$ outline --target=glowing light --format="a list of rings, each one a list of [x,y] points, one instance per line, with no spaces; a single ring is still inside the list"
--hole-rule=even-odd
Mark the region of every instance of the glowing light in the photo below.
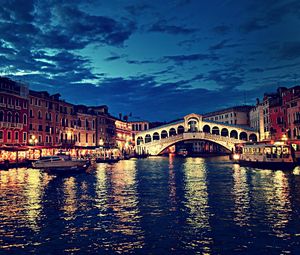
[[[239,160],[240,158],[241,157],[237,154],[234,154],[233,157],[234,160]]]

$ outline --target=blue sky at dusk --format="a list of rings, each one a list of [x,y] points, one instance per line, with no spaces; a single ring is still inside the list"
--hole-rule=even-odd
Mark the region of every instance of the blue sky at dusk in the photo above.
[[[65,100],[78,104],[97,105],[107,104],[112,114],[132,112],[133,116],[151,120],[171,120],[192,112],[202,113],[225,107],[247,103],[251,104],[266,91],[275,91],[278,86],[290,86],[299,85],[300,63],[300,1],[296,0],[279,1],[275,0],[253,1],[218,0],[204,1],[196,0],[158,1],[134,0],[87,1],[72,0],[64,1],[52,0],[48,1],[28,0],[0,0],[0,75],[27,82],[34,90],[46,90],[52,93],[60,92]]]

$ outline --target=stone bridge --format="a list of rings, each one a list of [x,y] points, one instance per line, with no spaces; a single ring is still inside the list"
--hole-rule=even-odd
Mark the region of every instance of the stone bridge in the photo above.
[[[209,141],[218,144],[231,151],[236,143],[241,143],[247,141],[257,141],[259,136],[257,132],[250,128],[205,120],[203,120],[202,116],[198,114],[188,114],[184,119],[155,128],[138,133],[135,138],[136,150],[138,154],[146,153],[150,155],[158,155],[170,146],[182,141],[195,140],[200,140]]]

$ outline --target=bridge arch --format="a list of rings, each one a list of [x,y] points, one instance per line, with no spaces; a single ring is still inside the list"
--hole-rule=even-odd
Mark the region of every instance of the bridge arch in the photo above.
[[[140,135],[137,139],[137,145],[143,144],[144,142],[143,136],[142,138]]]
[[[245,133],[244,131],[239,134],[239,139],[245,141],[249,140],[248,139],[248,136],[246,132]]]
[[[148,133],[145,137],[145,143],[148,143],[152,141],[150,133],[149,135]]]
[[[218,126],[214,126],[212,129],[212,134],[219,135],[220,135],[220,130]]]
[[[177,129],[177,133],[180,134],[184,133],[184,127],[185,126],[179,125]]]
[[[232,130],[230,133],[230,138],[233,138],[238,139],[238,132],[236,130]]]
[[[171,128],[169,131],[169,137],[174,136],[177,134],[176,131],[176,129],[175,128]]]
[[[221,136],[228,137],[229,136],[229,132],[227,128],[222,128],[221,132]]]
[[[152,137],[153,141],[158,140],[160,140],[160,136],[158,132],[154,132],[153,135],[153,139]]]
[[[208,133],[212,132],[211,131],[211,127],[208,125],[204,125],[203,128],[203,132]]]
[[[257,142],[257,135],[253,133],[249,135],[249,141],[253,142]]]
[[[168,132],[166,130],[162,130],[161,133],[161,139],[167,138],[168,136]]]

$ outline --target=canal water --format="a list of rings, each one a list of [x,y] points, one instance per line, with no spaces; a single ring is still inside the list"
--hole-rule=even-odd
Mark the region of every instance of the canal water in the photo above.
[[[190,158],[156,157],[145,159],[134,159],[113,164],[98,164],[96,169],[86,174],[60,176],[50,175],[41,171],[32,169],[12,169],[8,171],[0,171],[0,254],[7,254],[181,254],[300,254],[300,168],[291,172],[263,170],[240,167],[230,163],[226,157],[210,158]]]

